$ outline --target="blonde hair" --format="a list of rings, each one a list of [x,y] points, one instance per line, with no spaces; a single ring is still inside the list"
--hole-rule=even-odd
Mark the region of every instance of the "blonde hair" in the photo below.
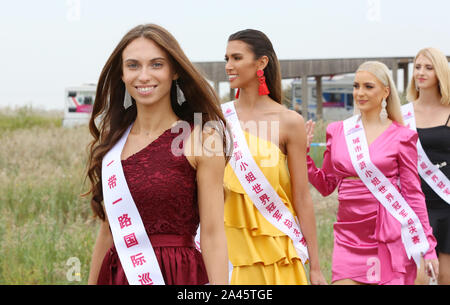
[[[390,93],[386,100],[387,105],[386,110],[388,114],[388,118],[399,123],[403,125],[403,118],[401,110],[401,104],[395,84],[393,80],[390,72],[388,68],[384,63],[377,61],[367,61],[360,65],[356,72],[364,71],[372,73],[384,86],[390,88]],[[354,106],[354,114],[359,114],[359,110]]]
[[[441,96],[441,103],[445,105],[450,105],[450,70],[447,58],[441,51],[435,48],[428,47],[430,48],[425,48],[419,51],[414,59],[414,70],[417,58],[422,55],[429,59],[432,63],[438,80],[439,91]],[[419,96],[419,92],[416,88],[416,82],[415,84],[414,73],[409,84],[407,91],[407,100],[412,101],[417,100]]]

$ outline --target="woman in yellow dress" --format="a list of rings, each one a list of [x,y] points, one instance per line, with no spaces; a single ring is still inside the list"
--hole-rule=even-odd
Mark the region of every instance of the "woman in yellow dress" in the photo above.
[[[264,33],[256,30],[243,30],[231,35],[228,41],[225,58],[226,62],[226,73],[228,74],[231,88],[237,88],[238,92],[234,107],[246,139],[251,155],[267,180],[291,214],[298,217],[299,224],[308,248],[310,284],[326,284],[319,265],[315,218],[313,205],[309,191],[306,162],[306,134],[304,120],[297,112],[286,109],[281,103],[281,76],[279,63],[270,41]],[[278,285],[308,284],[307,276],[303,265],[290,237],[274,226],[269,218],[262,215],[246,192],[231,165],[226,166],[224,179],[225,193],[225,228],[227,236],[229,257],[233,267],[231,284],[246,285],[244,284],[258,285],[263,284]],[[248,164],[242,162],[240,166],[245,168]]]

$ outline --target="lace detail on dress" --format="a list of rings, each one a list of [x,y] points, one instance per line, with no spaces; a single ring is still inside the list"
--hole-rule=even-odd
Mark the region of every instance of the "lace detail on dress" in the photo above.
[[[192,167],[183,153],[175,155],[171,150],[172,141],[176,139],[178,143],[180,133],[172,133],[169,128],[158,138],[143,149],[122,162],[124,173],[131,193],[148,234],[166,234],[195,235],[199,222],[199,215],[197,198],[196,171]],[[183,152],[183,141],[179,141],[179,152]]]

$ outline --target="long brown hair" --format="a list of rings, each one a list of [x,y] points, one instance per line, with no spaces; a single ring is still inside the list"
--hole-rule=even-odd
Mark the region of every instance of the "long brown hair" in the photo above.
[[[282,98],[282,86],[280,65],[272,44],[268,37],[263,32],[252,29],[247,29],[245,30],[239,31],[229,36],[228,41],[241,41],[247,44],[252,52],[255,54],[255,59],[259,59],[263,56],[267,56],[269,60],[268,64],[264,69],[264,74],[266,79],[266,83],[270,92],[269,97],[275,101],[281,104]]]
[[[103,197],[101,176],[102,160],[105,155],[121,137],[129,126],[136,119],[137,111],[135,106],[125,109],[123,105],[125,86],[122,80],[122,52],[135,39],[143,37],[153,41],[167,53],[176,73],[179,77],[178,82],[187,100],[180,106],[176,99],[176,90],[173,84],[171,90],[171,103],[173,111],[181,119],[193,123],[194,119],[194,113],[202,113],[202,124],[211,121],[221,122],[224,128],[220,131],[222,136],[224,151],[231,146],[227,145],[229,136],[225,128],[225,120],[221,111],[219,98],[213,88],[189,60],[174,37],[166,29],[154,24],[143,24],[131,29],[122,39],[112,53],[104,66],[99,78],[93,110],[88,127],[94,139],[88,147],[89,153],[87,175],[91,183],[91,188],[84,196],[91,194],[91,205],[94,215],[105,221],[105,212],[102,205]]]

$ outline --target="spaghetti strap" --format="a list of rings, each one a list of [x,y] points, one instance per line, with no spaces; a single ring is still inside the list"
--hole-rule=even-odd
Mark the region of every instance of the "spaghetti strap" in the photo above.
[[[449,114],[448,118],[445,124],[444,125],[444,126],[448,126],[447,125],[450,119],[450,114]]]

